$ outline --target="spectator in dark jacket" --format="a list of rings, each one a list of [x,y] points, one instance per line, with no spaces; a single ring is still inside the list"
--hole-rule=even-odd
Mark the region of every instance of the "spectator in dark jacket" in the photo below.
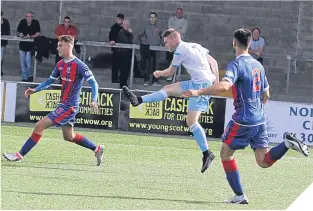
[[[3,11],[1,11],[1,35],[10,35],[10,26],[9,21],[5,18],[3,18]],[[1,60],[1,75],[3,75],[3,60],[6,44],[7,46],[8,42],[7,40],[1,40],[1,56],[0,54]]]
[[[116,18],[116,22],[111,28],[111,30],[109,34],[109,40],[111,44],[111,45],[115,45],[115,44],[117,41],[118,34],[121,29],[123,28],[122,26],[124,18],[124,14],[117,14]],[[113,55],[112,56],[112,72],[111,79],[112,83],[118,83],[118,64],[120,60],[119,59],[117,53],[116,48],[112,48]]]
[[[21,65],[22,75],[22,81],[26,81],[31,82],[33,81],[33,64],[31,52],[34,48],[34,42],[20,41],[19,46],[19,52]],[[40,36],[40,25],[38,21],[38,20],[33,19],[33,12],[27,12],[26,15],[26,19],[22,19],[19,24],[17,30],[17,36],[21,37],[26,39],[33,38],[33,39],[39,36]]]
[[[117,54],[119,59],[118,68],[119,66],[120,76],[120,88],[124,87],[122,86],[127,86],[127,81],[129,76],[131,63],[132,51],[131,49],[123,48],[117,48]],[[129,20],[125,20],[124,19],[122,27],[124,27],[119,31],[117,39],[118,44],[119,43],[128,44],[132,44],[133,42],[133,37],[132,30],[130,27],[130,22]]]

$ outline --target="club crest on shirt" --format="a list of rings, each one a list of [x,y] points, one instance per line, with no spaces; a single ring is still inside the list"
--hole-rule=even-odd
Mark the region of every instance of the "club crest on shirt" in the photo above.
[[[64,109],[62,107],[58,108],[55,112],[57,113],[55,114],[59,114],[57,115],[61,114]]]
[[[89,76],[93,74],[92,73],[91,70],[87,70],[89,71],[85,71],[84,75],[85,73],[85,76]]]

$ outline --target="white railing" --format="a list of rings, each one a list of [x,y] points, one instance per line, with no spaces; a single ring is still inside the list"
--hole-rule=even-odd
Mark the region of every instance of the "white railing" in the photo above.
[[[292,60],[294,63],[294,68],[293,73],[297,74],[297,61],[313,62],[313,58],[306,58],[295,56],[287,55],[288,65],[287,75],[286,84],[286,95],[288,98],[287,100],[289,100],[289,95],[290,81],[290,75],[292,72]],[[313,99],[313,72],[312,74],[312,101]]]
[[[75,43],[75,45],[79,45],[83,47],[82,52],[80,58],[84,63],[86,60],[87,46],[101,47],[114,48],[123,48],[132,49],[131,67],[130,74],[130,85],[129,83],[130,88],[132,88],[134,75],[134,65],[135,51],[136,49],[140,49],[140,46],[136,44],[127,44],[117,43],[114,45],[109,44],[111,43],[106,42],[86,41],[79,41]],[[34,39],[25,39],[15,36],[9,36],[1,35],[1,40],[21,41],[34,42]],[[150,46],[150,50],[157,51],[168,51],[165,47],[161,46]],[[37,61],[35,58],[34,64],[34,68],[33,77],[35,81],[36,75]],[[178,72],[179,78],[181,74],[181,67],[180,69],[179,67]],[[174,74],[173,78],[173,82],[175,82],[176,78],[176,74]]]

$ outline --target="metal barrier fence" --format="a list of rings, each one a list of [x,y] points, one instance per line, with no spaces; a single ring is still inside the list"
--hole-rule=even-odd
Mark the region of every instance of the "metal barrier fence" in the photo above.
[[[302,95],[306,96],[312,100],[308,100],[308,102],[313,103],[313,58],[306,58],[288,55],[287,54],[288,66],[286,84],[286,90],[285,95],[286,93],[287,99],[285,100],[290,100],[290,88],[291,82],[296,82],[297,86],[301,87],[307,91]],[[299,63],[305,64],[301,68],[303,72],[302,74],[298,69]],[[298,76],[302,76],[300,79],[307,79],[304,81],[300,81],[299,82],[299,78],[292,78]],[[306,71],[305,63],[309,63],[310,62],[311,63],[307,70]],[[294,94],[292,95],[296,95],[298,94]]]
[[[85,62],[86,60],[87,46],[101,47],[112,48],[123,48],[132,49],[131,67],[130,74],[130,81],[129,85],[131,89],[132,88],[134,76],[134,66],[135,50],[139,50],[140,46],[136,44],[128,44],[116,43],[115,45],[111,45],[111,44],[107,42],[85,41],[79,41],[75,44],[83,47],[82,52],[80,56],[80,59]],[[297,62],[313,62],[313,59],[308,59],[300,57],[293,57],[287,54],[288,66],[286,84],[286,90],[285,94],[289,100],[290,78],[291,74],[297,74]],[[23,39],[19,37],[15,36],[1,36],[1,39],[4,40],[21,41],[34,42],[34,40],[32,39]],[[150,46],[150,50],[157,51],[168,51],[165,47],[161,46]],[[35,80],[36,77],[37,61],[35,58],[34,65],[34,71],[33,76]],[[313,69],[312,72],[312,82],[311,80],[312,90],[312,103],[313,101]],[[178,71],[178,77],[182,76],[181,75],[181,68],[179,68]],[[173,82],[177,81],[176,80],[176,74],[174,74],[172,81]],[[294,69],[293,70],[292,65],[294,65]]]
[[[74,44],[82,46],[82,55],[81,53],[80,58],[84,63],[86,60],[87,46],[101,47],[114,48],[123,48],[132,49],[131,67],[130,74],[130,85],[129,83],[130,88],[132,88],[134,76],[134,69],[135,49],[139,50],[140,46],[136,44],[127,44],[117,43],[114,45],[109,44],[111,43],[106,42],[86,41],[78,41],[78,42]],[[23,39],[19,37],[15,36],[7,36],[1,35],[1,40],[21,41],[34,42],[34,39]],[[168,51],[165,47],[161,46],[150,46],[150,50],[157,51]],[[34,70],[33,75],[34,81],[36,77],[37,61],[35,58],[34,65]],[[179,68],[178,71],[178,75],[180,78],[181,72],[181,68]],[[172,81],[175,82],[176,80],[176,74],[174,74]]]

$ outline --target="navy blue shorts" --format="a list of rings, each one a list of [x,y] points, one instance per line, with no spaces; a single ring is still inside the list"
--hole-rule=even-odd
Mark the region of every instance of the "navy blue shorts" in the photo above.
[[[62,104],[59,104],[56,109],[48,114],[47,117],[57,126],[64,126],[68,124],[69,124],[72,126],[74,126],[75,121],[75,117],[77,113],[78,109],[74,107],[70,107]]]
[[[265,148],[269,147],[269,140],[267,130],[267,125],[265,124],[254,126],[243,126],[236,123],[235,123],[232,119],[228,124],[222,136],[222,139],[223,143],[227,144],[232,150],[243,149],[249,145],[250,143],[251,148],[254,149],[261,148]]]

